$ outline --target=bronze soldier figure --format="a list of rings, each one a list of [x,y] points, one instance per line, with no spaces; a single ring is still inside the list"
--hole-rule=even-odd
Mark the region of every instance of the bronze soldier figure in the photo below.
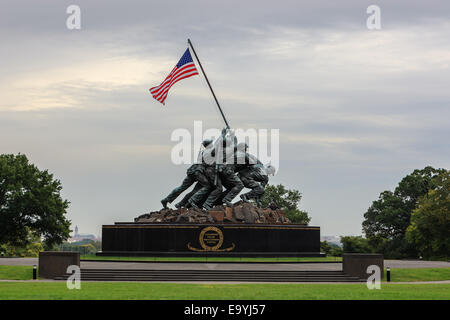
[[[237,139],[233,131],[229,131],[229,136],[224,137],[222,147],[223,148],[221,155],[223,156],[222,159],[218,159],[217,166],[218,170],[218,176],[222,184],[226,189],[226,190],[222,192],[220,196],[213,200],[215,204],[220,204],[224,203],[228,206],[232,206],[232,201],[239,193],[244,187],[243,183],[235,173],[236,167],[238,163],[237,159],[238,153],[238,148]],[[219,161],[223,159],[225,161]]]
[[[240,198],[245,202],[249,202],[250,199],[254,199],[260,207],[260,200],[263,196],[265,187],[269,180],[269,175],[275,175],[275,169],[272,165],[262,166],[258,164],[256,165],[251,165],[244,169],[239,172],[240,178],[244,184],[245,187],[252,190],[240,196]]]
[[[198,189],[196,192],[207,193],[213,188],[213,186],[208,179],[206,175],[210,170],[206,170],[206,166],[202,163],[195,163],[187,169],[187,174],[181,185],[175,188],[168,196],[161,200],[161,202],[164,208],[167,208],[167,203],[171,203],[173,201],[182,193],[186,190],[193,184],[197,181]],[[210,140],[206,140],[201,143],[206,146],[212,142]],[[190,204],[195,206],[195,203],[191,200]]]
[[[222,191],[222,187],[220,183],[213,183],[216,181],[215,162],[215,147],[219,142],[219,138],[215,143],[210,139],[205,139],[202,144],[204,149],[200,151],[197,162],[202,164],[204,168],[204,174],[208,180],[210,187],[208,188],[203,188],[201,184],[197,183],[192,191],[185,195],[181,201],[175,205],[177,208],[190,206],[198,208],[204,208],[208,210],[212,207],[216,198],[219,197]],[[222,131],[222,135],[225,135],[226,131]]]

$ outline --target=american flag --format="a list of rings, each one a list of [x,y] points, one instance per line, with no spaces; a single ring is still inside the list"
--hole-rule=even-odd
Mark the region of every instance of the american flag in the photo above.
[[[155,87],[150,88],[149,90],[153,97],[164,105],[165,105],[165,99],[167,98],[168,92],[172,85],[181,80],[198,74],[198,73],[188,48],[183,55],[177,64],[170,73],[160,85]]]

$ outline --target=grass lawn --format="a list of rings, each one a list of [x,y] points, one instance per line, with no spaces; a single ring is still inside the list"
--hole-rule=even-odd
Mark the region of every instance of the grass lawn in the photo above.
[[[65,282],[0,282],[0,300],[13,299],[43,299],[47,300],[74,299],[145,299],[164,300],[179,299],[183,300],[212,299],[256,299],[260,300],[283,299],[293,300],[300,299],[327,299],[370,300],[387,299],[391,300],[400,299],[412,300],[417,299],[450,299],[450,284],[394,284],[383,282],[380,290],[368,290],[365,284],[196,284],[113,282],[82,282],[80,290],[67,290]],[[423,269],[391,269],[391,281],[417,281],[450,280],[450,268],[425,268]],[[0,279],[21,280],[32,280],[32,266],[0,266]]]
[[[119,257],[121,256],[113,257],[104,256],[88,255],[83,255],[79,258],[82,260],[98,260],[103,261],[108,260],[131,261],[155,261],[159,262],[170,261],[178,261],[187,262],[191,261],[198,262],[198,261],[203,262],[325,262],[332,261],[341,262],[343,257],[292,257],[270,258],[250,258],[242,257],[244,258],[234,257],[166,257]]]
[[[0,300],[11,299],[17,300],[42,299],[49,300],[74,299],[101,300],[116,299],[125,300],[129,299],[174,300],[224,299],[241,300],[245,299],[270,300],[306,300],[326,299],[361,300],[400,299],[413,300],[450,299],[450,284],[382,284],[380,290],[368,290],[365,284],[176,284],[172,283],[92,282],[82,282],[80,290],[68,290],[65,282],[0,282]]]
[[[435,281],[450,280],[450,268],[416,268],[392,269],[391,267],[391,282],[403,282],[426,281]],[[386,271],[385,269],[384,277],[384,281],[386,281]]]
[[[14,266],[0,265],[0,279],[5,280],[31,280],[33,275],[33,267],[31,266]]]

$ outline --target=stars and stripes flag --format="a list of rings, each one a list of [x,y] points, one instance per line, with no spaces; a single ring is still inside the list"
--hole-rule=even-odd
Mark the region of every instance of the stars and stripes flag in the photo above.
[[[198,73],[188,47],[179,61],[170,73],[160,85],[149,89],[150,92],[155,99],[165,105],[165,100],[167,97],[170,88],[177,82],[181,80],[198,74]]]

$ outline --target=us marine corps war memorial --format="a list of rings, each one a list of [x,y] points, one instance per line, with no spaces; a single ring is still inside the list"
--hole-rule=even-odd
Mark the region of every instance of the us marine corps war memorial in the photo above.
[[[197,160],[188,167],[184,179],[180,177],[181,183],[171,191],[161,195],[161,210],[140,215],[131,222],[116,222],[114,225],[102,225],[102,251],[96,254],[106,256],[177,256],[181,257],[196,256],[263,257],[293,257],[320,256],[320,227],[292,223],[274,203],[270,203],[267,207],[263,207],[261,201],[270,177],[276,173],[276,168],[269,164],[264,164],[249,152],[247,143],[238,140],[237,136],[230,126],[222,110],[190,40],[188,40],[189,46],[176,66],[160,85],[150,89],[151,95],[158,101],[164,104],[170,87],[178,81],[199,74],[191,55],[193,53],[209,87],[225,124],[218,138],[202,140]]]

